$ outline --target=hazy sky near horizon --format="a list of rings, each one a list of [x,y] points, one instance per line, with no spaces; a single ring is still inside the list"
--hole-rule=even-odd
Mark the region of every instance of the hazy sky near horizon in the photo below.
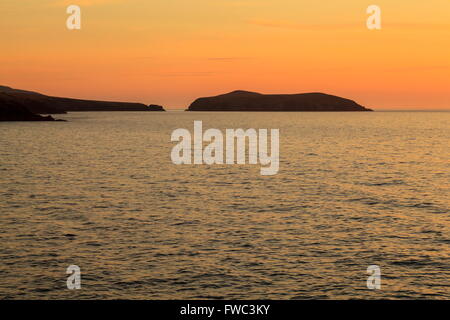
[[[411,1],[407,0],[380,0],[374,1],[352,0],[189,0],[1,0],[0,5],[0,27],[2,38],[0,45],[0,84],[54,95],[78,98],[129,101],[161,104],[169,108],[184,108],[197,97],[213,95],[239,89],[268,93],[326,92],[353,99],[365,106],[377,109],[450,109],[450,0]],[[382,31],[369,31],[366,26],[366,8],[374,3],[382,8]],[[82,30],[71,30],[66,29],[66,7],[70,4],[80,5],[82,12]]]

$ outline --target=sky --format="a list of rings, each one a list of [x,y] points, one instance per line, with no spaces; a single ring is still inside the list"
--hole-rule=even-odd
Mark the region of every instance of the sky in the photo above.
[[[239,89],[267,93],[288,93],[321,92],[343,96],[375,110],[402,109],[450,110],[450,0],[370,0],[159,0],[0,0],[0,84],[56,96],[161,104],[169,109],[185,108],[198,97],[215,95]],[[382,30],[370,30],[366,27],[367,7],[374,4],[381,8]],[[68,15],[65,8],[73,3],[81,8],[81,30],[70,30],[65,26]]]

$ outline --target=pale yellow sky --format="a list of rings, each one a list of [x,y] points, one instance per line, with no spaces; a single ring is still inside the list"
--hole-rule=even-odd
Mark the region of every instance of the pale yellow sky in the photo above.
[[[366,106],[377,109],[450,109],[450,0],[413,1],[405,0],[388,1],[334,0],[309,1],[301,0],[23,0],[2,0],[0,4],[1,58],[0,84],[60,96],[142,102],[162,104],[169,108],[184,108],[197,97],[217,94],[239,89],[270,93],[293,93],[320,91],[351,98]],[[366,26],[366,8],[372,4],[380,5],[382,12],[382,31],[369,31]],[[82,30],[67,30],[66,25],[66,8],[70,3],[81,6]]]

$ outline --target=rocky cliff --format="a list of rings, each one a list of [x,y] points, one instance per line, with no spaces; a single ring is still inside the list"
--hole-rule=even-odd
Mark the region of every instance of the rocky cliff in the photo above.
[[[164,111],[163,107],[154,105],[146,106],[145,104],[137,103],[120,102],[100,101],[65,98],[48,96],[35,92],[16,89],[4,86],[0,86],[0,106],[8,104],[11,108],[14,105],[25,107],[33,113],[40,114],[52,114],[65,113],[71,111]]]

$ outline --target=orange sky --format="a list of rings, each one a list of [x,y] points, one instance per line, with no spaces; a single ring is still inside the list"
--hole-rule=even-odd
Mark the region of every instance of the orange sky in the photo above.
[[[161,104],[169,108],[184,108],[197,97],[217,94],[239,89],[270,93],[296,93],[318,91],[343,96],[375,109],[450,109],[450,0],[411,1],[407,0],[339,0],[124,0],[1,0],[0,84],[60,96],[79,98],[130,101]],[[82,29],[69,31],[66,27],[66,6],[75,3],[82,8]],[[366,28],[366,9],[372,3],[382,8],[382,31],[371,31]]]

